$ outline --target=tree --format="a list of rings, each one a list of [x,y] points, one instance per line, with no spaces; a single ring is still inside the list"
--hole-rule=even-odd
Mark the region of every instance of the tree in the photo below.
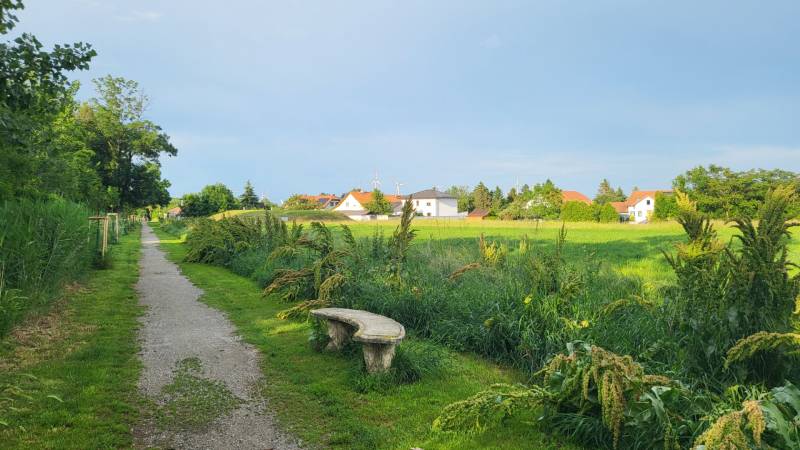
[[[46,183],[50,176],[68,176],[61,169],[70,168],[86,175],[84,161],[85,153],[75,155],[73,149],[59,149],[53,142],[58,134],[55,129],[55,122],[59,115],[71,107],[75,89],[69,84],[65,72],[88,69],[90,60],[97,54],[89,45],[80,42],[70,45],[56,45],[51,52],[43,51],[43,45],[31,34],[24,33],[10,42],[0,43],[0,201],[17,197],[41,197],[54,192],[47,192],[55,185]],[[4,35],[14,28],[18,20],[14,12],[24,7],[20,0],[0,0],[0,35]],[[98,186],[92,180],[92,190]]]
[[[370,214],[383,215],[392,213],[392,206],[379,189],[374,189],[372,192],[371,200],[364,205],[364,206]]]
[[[258,206],[259,200],[250,181],[248,180],[245,185],[243,194],[240,196],[239,201],[243,208],[248,209],[253,209]]]
[[[655,194],[654,205],[653,218],[657,220],[664,220],[677,217],[678,209],[675,195],[671,193],[658,192]]]
[[[170,143],[169,138],[158,125],[143,117],[149,100],[141,91],[135,81],[108,76],[94,80],[98,96],[92,100],[88,106],[81,109],[78,114],[79,120],[89,132],[88,141],[89,146],[94,152],[94,163],[98,169],[104,184],[114,189],[119,195],[118,203],[110,206],[119,208],[146,206],[151,199],[138,196],[143,192],[158,190],[162,180],[151,177],[156,172],[151,168],[160,166],[159,159],[162,153],[173,156],[177,154],[177,149]],[[154,184],[144,188],[143,183]]]
[[[473,201],[472,202],[475,209],[486,210],[491,209],[491,193],[488,189],[483,182],[479,182],[473,191],[472,196]]]
[[[568,201],[563,204],[560,213],[561,220],[569,222],[590,222],[596,220],[592,205],[590,205],[580,201]]]
[[[620,219],[619,213],[615,210],[613,206],[607,203],[605,204],[595,204],[593,205],[595,220],[602,223],[609,223],[618,222]]]
[[[473,198],[468,186],[458,186],[454,185],[449,188],[446,192],[453,196],[457,199],[458,211],[471,211],[474,207]]]
[[[618,190],[614,190],[610,183],[607,179],[603,179],[600,184],[596,195],[593,201],[598,204],[604,204],[612,202],[624,201],[625,197],[620,187],[616,189]]]
[[[183,199],[184,203],[182,209],[183,215],[191,217],[205,216],[237,208],[237,202],[232,191],[220,182],[212,185],[208,185],[203,188],[200,193],[192,193],[185,195]]]
[[[693,201],[697,202],[697,209],[715,218],[727,218],[743,216],[754,216],[764,201],[768,192],[782,185],[792,185],[797,193],[800,188],[800,175],[789,171],[781,170],[764,170],[760,169],[737,172],[725,167],[711,165],[707,168],[700,165],[676,177],[672,184],[674,188],[686,193]]]
[[[498,185],[495,189],[491,194],[491,198],[490,202],[492,211],[496,214],[504,207],[505,203],[505,199],[502,190]]]
[[[530,198],[528,207],[531,217],[545,219],[554,219],[559,217],[563,200],[562,197],[562,191],[549,179],[543,183],[539,183],[535,185],[530,194]]]
[[[300,194],[293,194],[283,203],[282,208],[289,210],[309,210],[320,209],[320,205],[304,195]]]

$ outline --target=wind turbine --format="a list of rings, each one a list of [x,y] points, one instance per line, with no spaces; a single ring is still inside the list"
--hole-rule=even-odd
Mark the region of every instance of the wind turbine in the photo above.
[[[399,182],[395,182],[396,191],[396,195],[400,196],[401,194],[401,188],[404,184]]]
[[[379,189],[381,185],[381,183],[378,176],[378,172],[376,169],[375,174],[375,176],[372,181],[372,184],[373,190]]]

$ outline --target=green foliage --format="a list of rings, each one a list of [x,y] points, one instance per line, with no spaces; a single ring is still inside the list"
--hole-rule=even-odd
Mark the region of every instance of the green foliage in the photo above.
[[[385,373],[367,374],[363,368],[355,380],[355,389],[359,392],[369,392],[373,391],[384,392],[394,386],[406,384],[415,383],[421,380],[438,376],[452,366],[449,354],[441,347],[424,341],[413,339],[408,339],[401,342],[396,348],[396,352],[390,369]]]
[[[678,213],[677,197],[672,193],[660,192],[655,193],[655,201],[653,214],[653,218],[657,220],[665,220],[675,218]]]
[[[186,255],[186,261],[226,265],[230,263],[237,252],[241,252],[254,247],[262,246],[264,242],[261,231],[262,225],[261,220],[243,219],[235,217],[215,221],[208,219],[200,219],[194,222],[190,232],[187,236],[186,243],[189,250]]]
[[[560,216],[561,220],[568,222],[587,222],[596,220],[593,206],[579,201],[568,201],[562,205]]]
[[[471,211],[475,208],[474,203],[474,199],[470,191],[468,186],[455,186],[455,185],[446,190],[447,193],[453,196],[457,199],[457,207],[459,212]]]
[[[403,206],[400,223],[394,232],[389,242],[388,247],[389,255],[395,274],[400,275],[402,267],[405,262],[410,245],[417,233],[411,226],[415,213],[413,205],[413,199],[410,195]]]
[[[320,209],[320,205],[307,197],[303,195],[299,194],[292,194],[288,199],[283,202],[282,207],[283,209],[292,210],[313,210]]]
[[[363,205],[369,214],[386,215],[392,213],[392,206],[383,193],[378,189],[374,189],[372,192],[370,201]]]
[[[228,187],[221,183],[208,185],[203,188],[200,193],[191,193],[184,196],[183,201],[182,214],[187,217],[203,217],[237,208],[239,205],[233,193]]]
[[[503,244],[496,242],[487,243],[483,234],[482,233],[478,241],[478,245],[482,262],[491,266],[498,266],[505,263],[508,252],[507,247]]]
[[[771,170],[756,169],[739,172],[720,166],[712,165],[707,167],[698,166],[675,178],[672,185],[677,189],[686,193],[697,202],[698,210],[708,214],[714,218],[754,217],[767,197],[768,192],[780,186],[791,185],[795,191],[800,187],[798,180],[798,174],[781,169]]]
[[[621,188],[614,190],[610,183],[607,179],[603,179],[600,184],[596,195],[594,199],[594,203],[602,205],[612,202],[618,202],[625,201],[626,198]]]
[[[440,430],[466,430],[481,431],[523,411],[537,409],[541,411],[540,420],[549,427],[574,436],[588,445],[619,448],[662,448],[673,449],[685,447],[693,437],[695,424],[703,415],[696,407],[691,393],[676,382],[664,377],[647,375],[642,367],[627,356],[620,356],[599,347],[580,342],[568,344],[569,354],[555,355],[537,375],[539,383],[530,387],[520,386],[497,385],[466,400],[449,405],[434,422],[433,427]]]
[[[549,179],[542,183],[536,184],[528,195],[524,196],[524,200],[527,200],[526,207],[529,211],[530,217],[541,219],[555,219],[559,217],[563,201],[562,196],[562,190],[555,186],[555,184]]]
[[[83,207],[63,200],[55,199],[44,202],[25,200],[10,201],[0,204],[0,281],[0,335],[4,334],[30,310],[45,306],[55,298],[64,284],[77,279],[88,270],[94,258],[94,229],[87,219],[90,213]]]
[[[599,204],[593,204],[593,213],[597,221],[601,223],[614,223],[619,222],[620,218],[619,213],[611,205],[606,203],[601,205]]]
[[[487,210],[491,209],[491,193],[487,187],[482,183],[484,182],[479,182],[472,192],[472,205],[473,209]]]
[[[259,200],[252,185],[250,181],[248,180],[245,185],[244,190],[242,194],[239,198],[239,202],[241,206],[245,209],[253,209],[259,206]]]

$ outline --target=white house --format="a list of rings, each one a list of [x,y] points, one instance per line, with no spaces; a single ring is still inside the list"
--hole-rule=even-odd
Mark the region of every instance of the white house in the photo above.
[[[333,210],[341,213],[353,220],[359,221],[370,220],[384,220],[388,219],[388,215],[369,215],[365,205],[372,200],[372,192],[352,191],[345,196]],[[401,205],[404,197],[395,195],[384,194],[386,200],[392,204],[393,210],[397,211],[397,205]]]
[[[656,198],[656,194],[660,192],[665,193],[669,193],[672,191],[664,190],[652,190],[650,191],[633,191],[624,204],[627,208],[627,212],[628,220],[635,223],[645,223],[649,221],[654,210]],[[620,211],[615,204],[614,206]]]
[[[445,192],[439,191],[435,189],[428,189],[412,194],[413,204],[415,211],[419,214],[426,217],[459,217],[457,199],[453,196]]]

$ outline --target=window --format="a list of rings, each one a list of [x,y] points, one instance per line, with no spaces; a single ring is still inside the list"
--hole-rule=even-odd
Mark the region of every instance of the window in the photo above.
[[[426,202],[426,206],[431,206],[431,202]]]
[[[417,207],[418,205],[419,207],[419,200],[417,200],[415,202]]]
[[[649,199],[647,199],[646,202],[647,205],[650,205],[651,204],[651,200]]]
[[[642,216],[642,211],[640,210],[641,211],[637,211],[637,216],[640,217]]]

